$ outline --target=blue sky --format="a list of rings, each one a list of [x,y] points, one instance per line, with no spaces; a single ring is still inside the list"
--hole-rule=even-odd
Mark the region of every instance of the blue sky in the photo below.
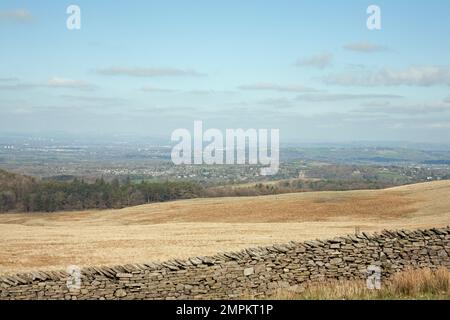
[[[0,133],[13,132],[40,134],[56,132],[99,134],[131,134],[169,138],[172,131],[179,127],[191,128],[194,120],[204,120],[204,127],[231,128],[280,128],[282,142],[384,140],[403,140],[417,142],[450,142],[450,1],[421,1],[219,1],[4,1],[0,2]],[[76,3],[81,9],[81,29],[70,31],[66,28],[66,7]],[[382,29],[369,31],[366,26],[367,6],[375,4],[381,8]]]

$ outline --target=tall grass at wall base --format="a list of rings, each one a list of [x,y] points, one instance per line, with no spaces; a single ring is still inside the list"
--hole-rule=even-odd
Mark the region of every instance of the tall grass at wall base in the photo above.
[[[388,300],[414,299],[437,300],[450,300],[450,271],[443,267],[434,271],[428,268],[424,269],[411,269],[395,274],[390,278],[382,282],[380,289],[368,289],[365,280],[340,280],[312,283],[303,288],[295,290],[283,289],[278,290],[271,298],[273,299],[292,300]]]

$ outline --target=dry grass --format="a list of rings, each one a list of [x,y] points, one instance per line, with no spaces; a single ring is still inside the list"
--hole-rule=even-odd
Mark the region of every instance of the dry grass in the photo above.
[[[364,281],[338,281],[317,283],[307,286],[302,293],[296,293],[284,290],[277,292],[274,296],[275,299],[291,300],[307,299],[320,300],[357,300],[369,299],[450,299],[450,273],[448,269],[442,267],[433,272],[431,269],[411,269],[394,275],[388,280],[383,283],[381,289],[377,290],[372,290],[368,289]]]
[[[221,251],[237,250],[247,247],[320,238],[324,239],[338,235],[353,233],[356,226],[362,231],[372,232],[384,229],[408,229],[447,226],[450,220],[450,180],[382,190],[335,192],[316,192],[240,198],[195,199],[146,205],[118,210],[21,214],[0,214],[0,274],[39,269],[65,269],[67,265],[104,265],[158,261],[174,258],[184,258],[197,255],[209,255]]]
[[[445,294],[450,298],[450,273],[446,268],[441,268],[434,272],[430,269],[416,270],[409,270],[411,271],[395,274],[392,278],[391,286],[389,287],[391,294],[395,294],[401,296],[418,296],[426,294],[437,295]]]

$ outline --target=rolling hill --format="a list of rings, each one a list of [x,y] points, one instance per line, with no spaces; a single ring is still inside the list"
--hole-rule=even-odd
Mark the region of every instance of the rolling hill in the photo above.
[[[386,229],[439,227],[450,225],[450,181],[439,181],[378,190],[366,190],[335,192],[313,192],[251,197],[194,199],[144,205],[116,210],[96,210],[72,212],[13,214],[0,214],[0,274],[37,269],[64,269],[69,265],[94,265],[136,263],[211,254],[217,252],[290,241],[300,241],[316,238],[325,238],[354,232],[355,228],[370,232]]]

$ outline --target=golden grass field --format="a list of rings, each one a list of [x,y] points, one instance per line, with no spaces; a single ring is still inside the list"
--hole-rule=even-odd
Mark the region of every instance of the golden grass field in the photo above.
[[[262,245],[319,238],[326,238],[354,232],[355,228],[370,232],[386,229],[439,227],[450,225],[450,181],[440,181],[379,190],[368,190],[337,192],[315,192],[253,197],[196,199],[144,205],[117,210],[48,213],[10,214],[0,215],[0,274],[42,269],[64,269],[69,265],[106,265],[153,262],[174,258],[214,254],[219,251],[227,251]]]

